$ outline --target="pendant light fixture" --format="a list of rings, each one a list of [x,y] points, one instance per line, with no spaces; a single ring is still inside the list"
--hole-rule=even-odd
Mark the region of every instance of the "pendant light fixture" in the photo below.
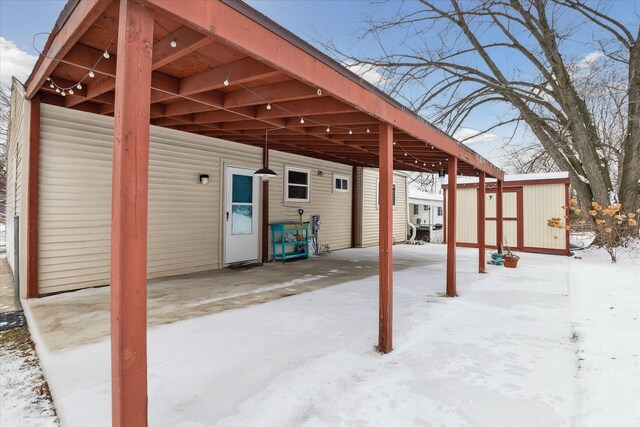
[[[263,181],[268,181],[269,179],[270,178],[278,176],[275,172],[267,167],[264,167],[254,172],[254,176],[261,177]],[[264,150],[268,153],[268,132],[271,130],[277,130],[275,129],[268,129],[265,133],[265,146]],[[276,128],[279,129],[281,128]]]

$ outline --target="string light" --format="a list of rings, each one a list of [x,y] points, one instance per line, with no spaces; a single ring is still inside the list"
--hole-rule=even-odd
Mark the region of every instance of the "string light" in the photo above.
[[[78,90],[82,90],[82,84],[80,83],[78,83],[77,86],[76,86]]]
[[[50,86],[51,89],[54,89],[55,87],[53,83],[51,83]]]
[[[331,130],[329,126],[328,127],[327,125],[326,131],[328,134]]]
[[[56,92],[59,93],[61,92],[60,88],[56,88]]]
[[[105,59],[109,59],[110,56],[108,50],[105,50],[103,54],[103,56]]]
[[[370,133],[370,130],[367,126],[366,133]]]
[[[65,97],[66,95],[65,91],[64,90],[61,92],[61,96]]]
[[[172,48],[176,48],[177,46],[177,40],[175,39],[171,41],[170,44],[170,45]]]
[[[300,120],[300,124],[304,124],[305,122],[304,118],[301,117]]]
[[[322,92],[323,93],[321,89],[319,87],[317,90],[317,94],[318,96],[322,96]]]
[[[349,135],[350,135],[354,134],[353,133],[352,129],[349,129],[349,133],[348,131]]]
[[[88,74],[90,78],[94,78],[95,76],[94,72],[92,71],[94,70],[90,70]]]
[[[270,103],[267,103],[266,109],[268,110],[272,110],[270,109],[272,108]]]
[[[404,154],[405,157],[409,155],[408,154],[406,151]]]
[[[229,79],[227,78],[225,78],[224,83],[223,81],[224,86],[229,86]]]
[[[73,89],[69,89],[69,94],[73,95],[74,93]]]

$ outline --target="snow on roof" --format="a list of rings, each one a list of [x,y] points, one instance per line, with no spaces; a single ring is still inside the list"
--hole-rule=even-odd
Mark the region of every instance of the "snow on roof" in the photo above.
[[[522,174],[504,175],[504,182],[522,181],[543,180],[561,179],[569,178],[569,172],[563,172],[537,173],[527,174]],[[460,177],[457,181],[458,184],[465,184],[478,183],[480,178],[474,177]],[[486,182],[496,182],[496,178],[487,178]]]
[[[429,200],[442,201],[443,199],[443,194],[436,194],[423,191],[416,188],[409,187],[409,199]]]

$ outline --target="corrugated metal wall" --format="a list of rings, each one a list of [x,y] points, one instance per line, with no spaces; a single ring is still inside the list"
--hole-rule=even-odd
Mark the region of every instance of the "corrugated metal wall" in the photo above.
[[[7,144],[7,162],[6,205],[6,239],[7,261],[12,271],[15,270],[14,261],[15,254],[14,239],[14,235],[19,232],[14,226],[14,219],[16,215],[20,215],[22,205],[23,191],[23,162],[24,142],[27,124],[25,120],[26,108],[26,102],[22,91],[14,82],[11,93],[12,99],[10,117],[10,126]]]
[[[320,245],[328,245],[331,250],[342,249],[351,247],[352,201],[352,167],[350,166],[277,151],[269,151],[269,167],[279,175],[269,180],[269,223],[299,221],[298,209],[304,209],[303,221],[309,221],[312,215],[321,215],[321,224],[318,241]],[[310,170],[310,197],[309,202],[285,202],[284,198],[285,192],[284,184],[285,166]],[[333,192],[333,178],[334,174],[349,178],[350,188],[348,192]],[[270,234],[269,250],[271,254],[271,232]]]
[[[361,231],[358,236],[357,242],[357,246],[362,247],[374,246],[378,244],[379,234],[379,221],[377,192],[379,177],[379,173],[377,169],[371,168],[361,168],[362,174],[362,179],[357,180],[361,188],[362,197],[359,193],[358,203],[362,208],[358,210],[362,213],[362,222]],[[396,205],[393,210],[393,236],[396,243],[406,241],[407,229],[407,210],[408,206],[407,191],[407,180],[404,175],[394,174],[394,183],[396,186]]]
[[[551,228],[547,226],[547,219],[554,217],[564,218],[565,213],[561,206],[565,205],[565,184],[548,184],[540,185],[524,186],[523,191],[524,221],[524,247],[534,247],[558,249],[567,249],[566,244],[565,231]],[[553,239],[555,235],[558,239]]]

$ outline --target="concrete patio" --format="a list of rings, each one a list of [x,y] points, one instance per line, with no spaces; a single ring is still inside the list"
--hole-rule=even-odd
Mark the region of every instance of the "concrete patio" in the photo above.
[[[150,280],[148,284],[148,326],[152,327],[262,303],[373,276],[378,274],[378,255],[377,248],[343,250],[305,260],[270,263],[242,270],[228,269]],[[109,336],[110,328],[110,288],[106,286],[61,294],[26,301],[30,324],[37,324],[38,331],[49,350],[56,351],[100,341]],[[398,271],[411,267],[445,263],[444,251],[423,259],[417,252],[396,251],[393,270]]]

